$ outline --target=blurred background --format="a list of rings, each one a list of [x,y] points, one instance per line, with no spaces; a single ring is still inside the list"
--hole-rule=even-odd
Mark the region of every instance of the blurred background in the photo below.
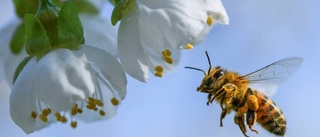
[[[218,104],[214,103],[210,106],[206,106],[207,95],[195,91],[203,77],[203,73],[183,68],[187,65],[207,70],[208,64],[204,51],[209,52],[213,66],[219,65],[242,74],[246,74],[280,59],[293,56],[304,57],[304,62],[301,68],[287,81],[279,86],[276,94],[271,97],[282,109],[287,119],[287,137],[298,137],[302,136],[319,137],[319,124],[320,120],[317,116],[320,112],[319,102],[320,96],[319,86],[320,82],[320,14],[320,0],[264,0],[254,1],[250,0],[230,1],[224,0],[223,3],[229,15],[230,21],[230,26],[217,25],[213,28],[207,38],[201,45],[190,51],[184,51],[181,62],[175,70],[161,78],[151,76],[148,83],[141,83],[128,76],[128,95],[119,108],[116,116],[110,120],[88,124],[79,123],[77,129],[71,129],[69,125],[58,123],[54,124],[47,128],[29,135],[29,137],[64,137],[75,136],[79,137],[92,136],[126,137],[216,137],[243,136],[239,128],[233,121],[234,113],[227,115],[224,121],[224,127],[219,127],[219,121],[221,110]],[[0,83],[0,137],[7,137],[11,136],[20,137],[28,136],[18,127],[14,124],[9,115],[9,89],[5,83]],[[1,0],[0,5],[0,27],[7,23],[14,14],[12,0]],[[264,130],[258,124],[253,127],[259,131],[258,135],[249,131],[248,136],[255,137],[275,136]]]

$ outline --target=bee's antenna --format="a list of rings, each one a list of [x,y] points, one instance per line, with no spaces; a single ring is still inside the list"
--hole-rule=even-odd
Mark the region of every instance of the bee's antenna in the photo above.
[[[197,68],[187,66],[184,68],[191,69],[201,71],[205,74],[203,75],[206,75],[206,72],[204,70]]]
[[[210,58],[207,51],[205,51],[208,61],[209,65],[208,74],[210,74],[211,67],[211,63]]]

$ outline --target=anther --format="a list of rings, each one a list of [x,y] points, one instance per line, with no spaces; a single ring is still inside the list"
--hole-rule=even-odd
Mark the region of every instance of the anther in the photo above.
[[[101,101],[97,99],[93,102],[96,104],[101,107],[102,105],[103,107],[103,102],[101,102]]]
[[[66,123],[67,122],[67,118],[65,116],[61,116],[61,119],[59,121],[63,122],[61,123]]]
[[[165,56],[171,56],[171,51],[167,49],[163,51],[162,50],[162,54],[165,58]]]
[[[37,115],[38,114],[34,111],[31,112],[31,117],[34,119],[36,119]]]
[[[189,45],[188,43],[185,47],[185,49],[193,49],[193,45],[189,43]]]
[[[48,116],[50,114],[51,110],[49,109],[43,109],[42,114],[46,116]]]
[[[82,109],[78,108],[77,107],[77,112],[80,113],[84,112],[83,111]]]
[[[164,59],[167,63],[172,64],[173,63],[173,59],[171,57],[167,56],[165,56]]]
[[[160,66],[156,66],[155,69],[157,72],[163,72],[163,68]]]
[[[154,75],[158,77],[163,77],[163,73],[161,72],[155,72],[155,74]]]
[[[58,111],[57,113],[56,111],[55,116],[57,120],[57,121],[61,121],[62,118],[60,113]]]
[[[116,98],[112,98],[111,101],[111,103],[115,106],[116,106],[120,103],[119,102]]]
[[[105,112],[102,110],[100,110],[99,113],[102,117],[103,116],[105,115]]]
[[[88,97],[88,101],[90,102],[94,102],[95,99],[91,97]]]
[[[212,16],[210,15],[208,15],[206,23],[210,26],[212,25],[214,21]]]
[[[72,109],[71,110],[71,115],[74,116],[77,114],[77,110],[78,109],[74,108]]]
[[[47,122],[48,122],[47,116],[43,114],[40,114],[39,117],[42,121],[46,123]]]
[[[72,121],[71,123],[71,127],[74,128],[76,128],[77,124],[77,121]]]

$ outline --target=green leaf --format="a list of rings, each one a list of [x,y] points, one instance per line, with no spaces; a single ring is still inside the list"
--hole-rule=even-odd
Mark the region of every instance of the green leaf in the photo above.
[[[36,56],[38,60],[39,59],[53,48],[51,46],[49,40],[49,39],[44,28],[40,22],[34,15],[30,14],[26,14],[24,18],[25,30],[25,44],[26,52],[31,56]]]
[[[135,10],[135,0],[125,0],[121,1],[118,1],[118,2],[114,8],[112,13],[111,20],[112,25],[116,25],[119,20],[121,20],[122,16],[128,12]]]
[[[110,3],[114,5],[118,4],[120,1],[121,0],[109,0]]]
[[[96,8],[92,3],[87,0],[74,0],[71,2],[73,2],[76,8],[78,13],[82,13],[97,14],[99,13],[99,9]],[[61,7],[66,3],[68,3],[68,1],[54,0],[52,0],[54,3]]]
[[[78,49],[78,46],[82,43],[84,42],[84,34],[81,22],[79,18],[75,7],[71,2],[67,2],[61,9],[60,14],[59,12],[58,27],[59,47],[71,49]]]
[[[24,47],[25,37],[25,25],[22,23],[23,24],[19,24],[21,25],[17,27],[14,33],[12,38],[11,39],[10,46],[12,53],[17,54],[19,54],[23,48]]]
[[[18,66],[15,71],[13,79],[13,85],[15,81],[16,80],[20,73],[28,62],[32,57],[30,56],[28,57],[26,57]]]
[[[13,0],[15,8],[16,14],[21,18],[23,18],[26,13],[36,14],[35,13],[37,12],[38,8],[38,0]]]

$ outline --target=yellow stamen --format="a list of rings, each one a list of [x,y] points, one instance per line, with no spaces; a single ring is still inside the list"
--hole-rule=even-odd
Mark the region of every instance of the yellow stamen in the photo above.
[[[163,77],[163,73],[161,72],[155,72],[155,74],[154,75],[158,77]]]
[[[212,16],[210,15],[208,15],[206,23],[210,26],[212,25],[214,21]]]
[[[189,43],[189,45],[188,43],[185,47],[185,49],[193,49],[193,45]]]
[[[162,50],[162,54],[165,58],[165,56],[171,56],[171,51],[167,49],[163,51]]]
[[[91,97],[88,97],[88,101],[90,102],[94,102],[95,99]]]
[[[72,121],[71,123],[71,127],[74,128],[76,128],[77,124],[77,121]]]
[[[97,99],[93,102],[99,106],[103,106],[103,102],[99,100],[97,100]]]
[[[173,59],[171,57],[167,56],[165,56],[164,59],[167,63],[172,64],[173,63]]]
[[[163,72],[163,68],[160,66],[156,66],[155,69],[157,72]]]
[[[73,109],[75,108],[71,109],[71,115],[73,116],[77,114],[77,109]]]
[[[48,116],[49,113],[50,115],[51,110],[49,109],[43,109],[42,114],[46,116]]]
[[[62,118],[60,113],[58,112],[55,113],[55,114],[57,121],[61,121]]]
[[[34,119],[36,119],[37,115],[38,114],[34,111],[31,112],[31,117]]]
[[[103,116],[105,115],[105,112],[102,110],[100,110],[99,113],[102,117]]]
[[[48,122],[47,116],[43,114],[40,114],[39,117],[42,121],[46,123],[47,122]]]
[[[61,123],[66,123],[67,122],[67,118],[65,116],[61,116],[61,119],[59,121],[63,122]]]
[[[120,103],[119,102],[116,98],[112,98],[111,101],[111,103],[115,106],[116,106]]]
[[[84,112],[83,111],[82,109],[78,108],[77,107],[77,112],[80,113]]]

